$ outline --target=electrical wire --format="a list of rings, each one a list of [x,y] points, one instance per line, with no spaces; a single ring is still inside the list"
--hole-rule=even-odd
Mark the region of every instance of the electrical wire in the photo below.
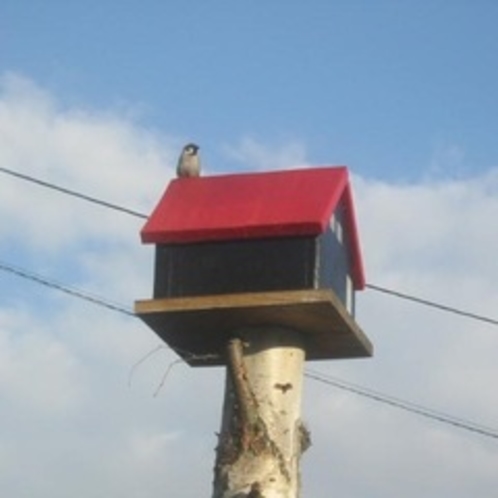
[[[407,300],[443,311],[455,314],[494,325],[498,325],[498,320],[478,314],[466,311],[453,307],[404,293],[383,287],[368,283],[364,286],[370,289],[376,291],[403,299]]]
[[[411,413],[487,437],[498,439],[498,431],[494,429],[473,423],[420,405],[359,386],[307,368],[305,376],[315,381],[338,388],[392,407],[404,410]],[[84,291],[73,288],[49,278],[38,275],[30,271],[0,261],[0,270],[13,274],[19,277],[85,301],[131,317],[137,317],[130,309]],[[200,358],[204,357],[183,351],[176,350],[177,353],[181,353],[183,357]],[[148,353],[138,364],[143,362],[149,355]],[[206,357],[212,358],[212,355],[206,355]]]
[[[330,376],[322,373],[310,370],[305,370],[305,376],[311,379],[358,395],[389,406],[409,412],[430,419],[491,438],[498,439],[498,430],[497,430],[437,411],[420,405],[359,386]]]
[[[70,296],[127,316],[136,318],[137,316],[131,309],[121,304],[116,303],[97,295],[63,284],[53,279],[39,275],[31,271],[0,261],[0,270],[43,286],[63,293]],[[206,354],[200,355],[177,347],[173,348],[166,346],[170,349],[182,357],[182,361],[197,360],[209,360],[218,359],[218,355],[212,354]]]
[[[118,304],[112,303],[105,299],[77,289],[68,286],[43,276],[38,275],[30,271],[9,264],[4,262],[0,261],[0,270],[13,274],[17,276],[44,286],[61,292],[71,296],[111,310],[129,316],[135,316],[132,310]]]
[[[73,197],[120,212],[142,219],[147,219],[148,216],[135,210],[96,198],[92,196],[81,193],[74,190],[63,187],[50,182],[44,181],[27,174],[17,172],[4,167],[0,167],[0,172],[11,176],[61,193]]]

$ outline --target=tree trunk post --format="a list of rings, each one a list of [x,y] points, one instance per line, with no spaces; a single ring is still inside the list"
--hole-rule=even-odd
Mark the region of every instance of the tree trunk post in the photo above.
[[[305,352],[300,333],[290,329],[260,327],[240,330],[227,346],[226,386],[221,429],[216,453],[213,498],[297,498],[300,493],[300,482],[299,465],[301,455],[310,444],[309,434],[301,422],[301,403]]]

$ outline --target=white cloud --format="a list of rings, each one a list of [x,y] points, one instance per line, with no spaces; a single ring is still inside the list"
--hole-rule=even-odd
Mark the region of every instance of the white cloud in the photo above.
[[[7,75],[0,82],[0,163],[3,167],[24,173],[127,207],[148,212],[173,173],[172,162],[171,140],[145,130],[125,117],[91,111],[60,108],[52,98],[29,81],[18,76]],[[20,184],[18,180],[4,176],[0,185],[0,210],[9,213],[9,219],[0,226],[0,235],[33,244],[45,250],[68,248],[91,237],[107,238],[114,243],[127,236],[131,221],[122,219],[117,223],[115,214],[100,208],[94,208],[81,201],[74,201],[32,185]]]
[[[223,376],[221,369],[200,370],[178,365],[171,372],[158,397],[152,396],[175,355],[164,348],[134,369],[130,388],[127,379],[134,364],[160,343],[140,321],[74,299],[39,289],[32,283],[18,281],[23,303],[7,297],[14,291],[0,281],[0,376],[0,423],[4,429],[0,444],[0,495],[22,497],[111,496],[152,498],[161,494],[191,498],[209,491],[222,400]],[[494,254],[498,241],[494,220],[497,209],[498,169],[472,178],[401,185],[354,177],[354,188],[368,281],[496,317],[498,264]],[[326,498],[331,488],[341,495],[381,497],[401,494],[406,497],[489,496],[495,491],[496,442],[310,381],[306,383],[305,416],[315,442],[303,460],[305,494]],[[148,213],[173,173],[175,139],[152,132],[123,115],[62,107],[56,99],[25,78],[8,74],[0,82],[0,166],[22,171]],[[375,345],[374,359],[312,364],[313,368],[497,428],[498,409],[493,380],[498,374],[495,358],[498,347],[496,328],[466,319],[455,317],[366,290],[358,299],[358,320]],[[143,222],[1,175],[0,188],[0,259],[13,260],[129,306],[134,299],[150,296],[152,286],[152,250],[139,244],[138,232]],[[306,164],[306,148],[299,143],[267,146],[248,138],[226,149],[227,154],[254,169],[272,169]]]
[[[498,264],[494,254],[498,241],[498,231],[493,222],[498,209],[497,192],[498,169],[473,178],[408,185],[397,185],[355,177],[354,186],[368,281],[496,318]],[[306,456],[312,494],[320,496],[320,488],[329,480],[338,480],[338,486],[348,490],[348,496],[389,496],[402,493],[404,497],[488,495],[492,493],[497,457],[490,449],[496,442],[434,421],[429,421],[388,407],[374,406],[372,401],[356,399],[337,405],[327,395],[345,397],[322,389],[323,406],[312,405],[311,426],[318,435],[316,449],[321,465],[313,466],[313,455]],[[494,395],[494,379],[498,373],[495,353],[498,348],[497,327],[446,314],[368,290],[359,295],[358,320],[375,345],[375,357],[370,360],[319,365],[320,369],[401,398],[414,401],[444,412],[498,429],[498,401]],[[316,386],[308,386],[315,397]]]
[[[243,137],[237,145],[225,145],[224,150],[228,158],[242,164],[249,170],[268,170],[289,168],[296,167],[302,167],[306,165],[306,149],[303,143],[296,141],[277,144],[265,145],[258,141],[250,137]]]
[[[77,361],[62,341],[50,336],[41,324],[35,324],[26,316],[10,313],[0,313],[0,389],[11,405],[21,411],[32,412],[45,416],[60,417],[79,407],[79,402],[84,393],[80,390],[81,370]]]
[[[419,275],[444,272],[447,278],[456,272],[470,276],[476,273],[467,270],[469,264],[479,265],[479,274],[498,273],[498,265],[493,249],[497,236],[492,223],[493,216],[498,210],[498,170],[492,170],[483,175],[469,180],[455,180],[415,185],[389,185],[379,182],[370,182],[357,178],[355,184],[360,212],[360,221],[363,239],[367,245],[366,258],[371,275],[384,270],[388,267],[405,270],[406,265]]]

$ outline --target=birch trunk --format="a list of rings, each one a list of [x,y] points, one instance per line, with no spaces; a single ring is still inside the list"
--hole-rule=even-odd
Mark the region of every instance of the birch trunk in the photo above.
[[[309,434],[302,424],[300,415],[305,354],[300,334],[292,330],[276,328],[255,328],[241,331],[229,344],[227,350],[227,370],[225,396],[221,428],[216,455],[213,498],[297,498],[300,494],[299,464],[301,455],[309,445]]]

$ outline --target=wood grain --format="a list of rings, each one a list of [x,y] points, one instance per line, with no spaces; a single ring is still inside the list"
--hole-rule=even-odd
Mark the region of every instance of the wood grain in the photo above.
[[[224,354],[228,340],[237,336],[237,330],[248,328],[258,328],[263,334],[266,327],[279,327],[297,330],[303,334],[307,360],[367,357],[372,355],[373,347],[369,340],[349,314],[335,294],[330,290],[314,290],[307,290],[247,293],[193,297],[143,300],[135,302],[135,313],[170,346],[192,366],[217,365],[225,365]]]

